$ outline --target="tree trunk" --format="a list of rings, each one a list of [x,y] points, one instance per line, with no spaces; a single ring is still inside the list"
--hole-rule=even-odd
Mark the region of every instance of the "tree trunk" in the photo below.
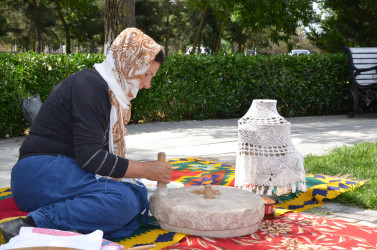
[[[217,42],[215,54],[218,54],[220,48],[222,35],[223,35],[224,28],[226,23],[226,19],[224,18],[222,22],[222,24],[218,40]]]
[[[291,42],[287,39],[284,41],[286,45],[286,53],[289,53],[292,49],[293,46]]]
[[[167,57],[169,53],[169,37],[170,33],[169,30],[170,32],[169,21],[169,15],[167,15],[165,27],[167,32],[166,31],[166,36],[164,50],[166,58]]]
[[[95,53],[104,53],[104,35],[103,31],[100,35],[99,33],[99,44],[100,48],[99,48],[98,52]]]
[[[37,53],[41,53],[42,51],[42,44],[40,35],[39,30],[36,24],[34,28],[36,39],[36,49]]]
[[[58,15],[59,18],[62,23],[65,32],[66,44],[66,53],[69,54],[71,53],[71,47],[70,32],[69,27],[65,19],[64,18],[60,4],[58,0],[56,0],[55,3],[57,7],[57,11]]]
[[[206,13],[208,8],[208,4],[207,4],[203,13],[196,37],[193,47],[193,48],[190,54],[194,54],[198,45],[198,42],[200,45],[201,33],[202,29],[205,18]]]
[[[238,53],[242,54],[244,51],[244,44],[240,43],[238,43]]]
[[[106,54],[112,43],[115,39],[123,30],[127,28],[136,26],[135,11],[135,0],[106,0],[105,7],[105,34],[104,49],[104,53]]]
[[[89,39],[89,52],[91,53],[95,53],[95,48],[93,39]]]
[[[202,44],[202,33],[200,33],[199,36],[199,40],[197,46],[199,54],[201,51],[200,49]]]

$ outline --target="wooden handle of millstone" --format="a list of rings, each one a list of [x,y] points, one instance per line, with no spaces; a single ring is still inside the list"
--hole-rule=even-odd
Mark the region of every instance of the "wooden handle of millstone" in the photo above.
[[[212,186],[210,185],[206,185],[204,186],[204,190],[205,198],[207,199],[211,199],[215,198],[213,196]]]
[[[157,183],[157,194],[164,196],[168,195],[167,194],[167,184],[159,181]],[[166,154],[163,152],[159,152],[158,154],[158,158],[157,160],[162,162],[166,162]]]

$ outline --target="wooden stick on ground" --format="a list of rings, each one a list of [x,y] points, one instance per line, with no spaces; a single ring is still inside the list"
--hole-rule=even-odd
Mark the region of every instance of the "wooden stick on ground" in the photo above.
[[[148,244],[150,245],[145,245],[136,247],[128,248],[130,250],[144,250],[154,248],[157,246],[154,244]]]

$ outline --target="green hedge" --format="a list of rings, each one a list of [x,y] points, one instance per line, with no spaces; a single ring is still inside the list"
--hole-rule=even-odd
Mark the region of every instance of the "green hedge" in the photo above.
[[[187,56],[177,55],[170,57],[157,74],[150,90],[143,90],[134,101],[133,119],[143,119],[148,121],[163,120],[228,118],[242,117],[250,107],[253,99],[276,99],[279,113],[284,117],[343,114],[350,110],[352,103],[348,81],[347,57],[343,54],[335,54],[333,55],[290,56],[247,56],[237,55],[215,56]]]
[[[331,55],[291,56],[261,56],[223,55],[219,56],[207,55],[194,55],[190,56],[178,55],[170,56],[161,67],[153,81],[151,90],[141,90],[133,103],[133,110],[131,122],[144,121],[167,121],[193,119],[236,118],[243,116],[250,106],[253,99],[276,99],[279,113],[284,117],[341,114],[350,110],[352,103],[348,82],[347,59],[342,53]],[[0,53],[0,137],[7,135],[14,136],[21,135],[27,126],[18,107],[20,98],[39,93],[42,100],[46,98],[54,86],[67,76],[79,70],[86,68],[92,68],[94,63],[100,62],[104,59],[104,55],[88,54],[62,55],[49,55],[30,53],[12,54]]]
[[[95,62],[100,62],[104,59],[103,55],[90,54],[60,55],[53,55],[39,54],[32,52],[15,54],[0,53],[0,138],[6,135],[13,136],[22,135],[25,130],[28,126],[18,106],[21,98],[34,95],[36,93],[40,94],[42,100],[46,99],[54,86],[67,76],[79,70],[86,68],[91,68]]]

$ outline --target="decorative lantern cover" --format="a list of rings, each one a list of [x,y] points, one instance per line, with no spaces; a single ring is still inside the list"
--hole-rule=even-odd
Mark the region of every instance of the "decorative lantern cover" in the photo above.
[[[276,107],[277,101],[265,99],[254,100],[248,112],[238,121],[238,147],[236,159],[235,186],[242,189],[253,190],[258,194],[262,195],[267,191],[266,195],[272,195],[273,190],[278,195],[290,192],[296,193],[296,189],[302,191],[306,191],[306,180],[305,171],[303,165],[303,157],[296,149],[291,140],[290,133],[290,123],[278,114]]]

